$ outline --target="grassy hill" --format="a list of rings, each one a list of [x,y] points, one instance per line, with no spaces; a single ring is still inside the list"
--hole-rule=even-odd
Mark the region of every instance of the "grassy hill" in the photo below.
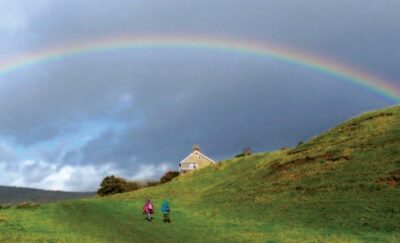
[[[11,204],[25,202],[29,201],[30,202],[35,202],[39,203],[57,201],[69,199],[74,199],[94,196],[94,193],[84,192],[74,192],[54,191],[37,189],[18,187],[0,186],[0,204]]]
[[[348,121],[316,137],[297,147],[224,161],[212,166],[178,177],[171,183],[105,198],[82,199],[42,205],[38,207],[11,208],[0,210],[0,241],[115,242],[255,242],[301,241],[306,242],[381,242],[399,242],[400,233],[400,106],[369,112]],[[157,211],[153,223],[146,222],[141,214],[142,204],[147,197],[151,197],[159,209],[163,198],[169,198],[171,205],[173,222],[169,225],[161,223],[161,213]]]

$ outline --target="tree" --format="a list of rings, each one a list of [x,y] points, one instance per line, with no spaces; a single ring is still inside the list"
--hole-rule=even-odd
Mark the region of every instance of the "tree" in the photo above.
[[[160,183],[165,183],[170,181],[174,178],[178,176],[179,176],[179,172],[177,171],[169,171],[165,173],[160,179]]]
[[[103,196],[110,195],[118,193],[120,193],[128,191],[129,187],[129,185],[127,181],[122,178],[112,175],[104,178],[100,185],[100,187],[97,192],[98,195]]]

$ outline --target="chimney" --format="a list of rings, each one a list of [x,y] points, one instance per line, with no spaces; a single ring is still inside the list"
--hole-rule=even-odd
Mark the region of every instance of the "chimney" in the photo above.
[[[199,146],[200,145],[197,144],[193,145],[193,149],[192,147],[193,153],[195,151],[199,151],[200,152],[201,151]]]

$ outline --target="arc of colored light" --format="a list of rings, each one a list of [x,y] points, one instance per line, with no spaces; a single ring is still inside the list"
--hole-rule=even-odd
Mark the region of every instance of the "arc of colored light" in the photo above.
[[[345,80],[351,83],[369,90],[391,99],[396,102],[400,102],[400,87],[393,82],[376,76],[372,74],[326,58],[295,50],[269,43],[264,43],[241,40],[203,37],[169,36],[131,37],[124,37],[105,39],[67,45],[59,47],[50,48],[10,58],[6,60],[0,61],[0,76],[26,67],[65,58],[72,56],[98,52],[126,49],[169,48],[179,48],[221,50],[231,52],[235,52],[247,55],[254,55],[264,57],[285,63],[294,64],[322,73]]]

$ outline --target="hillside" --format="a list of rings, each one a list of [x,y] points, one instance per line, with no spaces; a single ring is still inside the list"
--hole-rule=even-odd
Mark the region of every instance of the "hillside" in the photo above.
[[[87,242],[214,242],[264,242],[268,241],[339,242],[347,241],[356,242],[397,242],[400,236],[400,105],[363,114],[340,125],[316,137],[297,147],[224,161],[212,166],[178,177],[171,183],[105,198],[85,199],[48,204],[44,204],[37,208],[11,208],[0,210],[0,241],[34,241]],[[160,211],[156,212],[156,219],[150,223],[145,221],[141,211],[143,201],[150,196],[159,208],[163,198],[168,198],[171,203],[173,224],[167,225],[162,224]]]
[[[56,201],[70,199],[75,199],[94,196],[94,193],[84,192],[73,192],[55,191],[35,189],[30,188],[16,187],[0,186],[0,204],[17,203],[30,201],[28,202],[35,202],[39,203]]]

